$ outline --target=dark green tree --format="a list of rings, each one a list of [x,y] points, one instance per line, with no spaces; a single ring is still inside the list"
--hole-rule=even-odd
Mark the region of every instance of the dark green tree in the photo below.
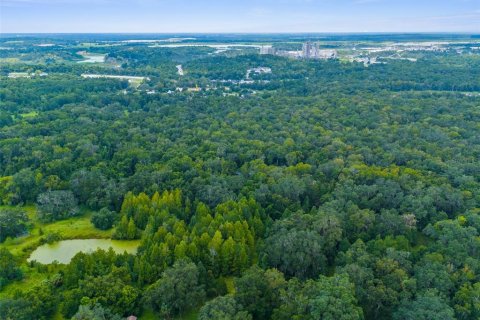
[[[227,295],[228,296],[221,296],[207,302],[200,310],[198,317],[199,320],[251,320],[252,316],[246,311],[242,310],[242,306],[237,303],[235,299],[231,296]]]
[[[17,280],[22,278],[23,274],[19,267],[15,257],[5,248],[1,248],[0,251],[0,289],[6,284],[13,280]]]
[[[254,319],[267,319],[271,316],[273,309],[280,305],[280,292],[286,284],[283,274],[274,269],[270,269],[266,271],[263,270],[257,266],[253,266],[244,273],[242,277],[235,279],[235,300],[247,311],[252,315]]]
[[[93,213],[91,219],[92,224],[97,228],[102,230],[106,230],[110,229],[113,225],[117,217],[117,214],[113,211],[111,211],[107,208],[103,208],[99,211]]]
[[[77,205],[76,199],[71,191],[66,191],[61,190],[57,191],[48,191],[39,195],[37,201],[38,214],[39,218],[43,221],[49,222],[64,219],[73,216],[77,215],[79,211]]]
[[[320,276],[319,280],[308,280],[304,283],[299,282],[296,278],[289,281],[287,289],[282,292],[280,306],[274,311],[273,318],[278,319],[311,319],[340,320],[360,320],[364,318],[362,309],[357,304],[353,284],[349,282],[348,277],[340,275],[335,275],[331,277]]]
[[[80,305],[78,310],[76,314],[72,318],[72,320],[121,320],[122,318],[120,315],[112,314],[110,310],[97,303],[93,306],[89,305]]]
[[[393,315],[393,319],[398,320],[448,320],[455,319],[454,315],[454,311],[438,294],[435,290],[430,290],[419,296],[414,301],[406,301],[401,304],[398,309]]]
[[[205,298],[205,292],[203,286],[199,281],[199,271],[195,264],[184,260],[179,260],[170,268],[164,271],[160,279],[148,288],[144,295],[145,303],[150,306],[164,317],[170,317],[186,311],[202,303]]]
[[[4,241],[8,237],[15,237],[21,235],[27,231],[28,222],[28,218],[24,210],[15,208],[16,209],[0,209],[0,242]]]

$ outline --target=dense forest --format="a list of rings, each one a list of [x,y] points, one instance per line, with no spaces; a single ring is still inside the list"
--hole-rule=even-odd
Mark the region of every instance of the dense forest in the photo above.
[[[89,48],[108,55],[106,64],[82,64],[71,39],[64,39],[58,47],[40,47],[12,44],[11,50],[0,50],[0,201],[0,319],[123,319],[133,314],[142,319],[314,319],[337,320],[380,319],[477,320],[480,316],[480,55],[448,51],[423,53],[417,61],[397,60],[365,66],[361,63],[338,60],[305,60],[258,54],[253,49],[233,50],[217,54],[209,47],[158,48],[137,44]],[[27,258],[38,246],[64,239],[103,238],[140,241],[136,254],[102,250],[76,254],[69,263],[43,264]],[[150,77],[137,87],[125,80],[81,78],[82,73],[103,73]],[[268,66],[273,73],[253,75],[254,82],[241,83],[247,69]],[[49,76],[7,77],[10,72],[40,72]],[[88,231],[72,228],[77,220],[88,224]],[[177,64],[182,64],[186,75],[177,75]],[[66,223],[71,233],[54,229]],[[202,89],[188,92],[177,87]]]

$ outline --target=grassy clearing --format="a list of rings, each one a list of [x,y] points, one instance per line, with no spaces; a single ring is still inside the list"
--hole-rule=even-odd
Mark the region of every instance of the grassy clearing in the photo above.
[[[20,114],[21,117],[25,119],[30,118],[34,118],[38,116],[40,114],[36,111],[31,111],[31,112]]]

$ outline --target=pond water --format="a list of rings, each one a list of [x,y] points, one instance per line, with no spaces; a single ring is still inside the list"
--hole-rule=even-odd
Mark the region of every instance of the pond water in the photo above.
[[[125,252],[135,254],[140,242],[139,240],[126,241],[124,240],[98,239],[75,239],[73,240],[64,240],[51,244],[45,244],[37,248],[26,261],[31,261],[35,260],[40,263],[45,264],[49,264],[56,260],[60,263],[69,263],[72,258],[79,252],[89,253],[99,249],[107,250],[111,247],[115,252],[120,253]]]

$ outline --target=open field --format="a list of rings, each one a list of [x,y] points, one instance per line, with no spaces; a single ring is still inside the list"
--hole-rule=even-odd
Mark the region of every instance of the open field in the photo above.
[[[138,88],[143,81],[149,81],[150,79],[151,78],[140,76],[134,76],[116,75],[112,75],[92,74],[82,74],[81,76],[84,78],[91,78],[95,79],[102,78],[116,79],[121,80],[128,80],[129,84],[134,88]]]

